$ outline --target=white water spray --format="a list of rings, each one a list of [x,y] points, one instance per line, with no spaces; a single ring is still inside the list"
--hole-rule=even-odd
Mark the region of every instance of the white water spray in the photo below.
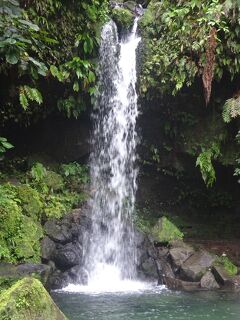
[[[132,222],[135,199],[137,170],[135,165],[136,157],[136,119],[138,115],[136,86],[136,52],[140,39],[137,35],[137,19],[136,19],[131,33],[119,42],[117,30],[115,23],[111,21],[105,25],[102,31],[101,40],[99,68],[99,92],[96,105],[97,109],[94,119],[94,128],[92,140],[93,151],[91,157],[91,184],[93,192],[93,197],[90,203],[92,214],[93,225],[91,235],[88,241],[85,257],[85,266],[89,275],[89,281],[85,291],[121,291],[143,289],[143,284],[132,280],[136,279],[136,251],[134,243],[134,235]]]

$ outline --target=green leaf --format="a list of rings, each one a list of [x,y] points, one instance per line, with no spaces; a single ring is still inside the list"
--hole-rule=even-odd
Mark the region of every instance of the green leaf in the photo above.
[[[21,92],[19,96],[19,99],[20,103],[24,110],[26,110],[29,105],[29,103],[26,95],[22,92]]]
[[[20,19],[19,22],[20,22],[25,25],[29,27],[31,29],[35,31],[39,31],[39,27],[35,24],[32,23],[32,22],[25,20]]]
[[[89,82],[95,82],[96,78],[96,77],[94,73],[95,72],[89,71],[88,78]]]
[[[79,83],[76,81],[75,81],[73,86],[73,90],[76,92],[80,91],[79,90]]]
[[[78,79],[83,77],[83,75],[80,69],[78,69],[76,70],[76,74],[78,78]]]
[[[2,146],[7,149],[9,149],[13,148],[13,145],[8,142],[2,142]]]
[[[19,60],[19,52],[15,51],[16,50],[12,50],[8,52],[7,51],[6,57],[6,61],[10,64],[17,64],[17,63]]]

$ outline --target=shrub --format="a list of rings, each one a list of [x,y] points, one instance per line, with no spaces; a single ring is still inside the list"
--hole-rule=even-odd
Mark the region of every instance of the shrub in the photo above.
[[[238,268],[233,264],[227,256],[220,256],[222,257],[218,257],[215,263],[218,266],[222,266],[229,275],[230,276],[235,276],[237,273],[238,272]]]
[[[29,262],[27,261],[36,262],[40,262],[40,240],[43,236],[43,233],[41,225],[36,222],[35,222],[29,217],[23,216],[20,224],[18,233],[14,238],[13,236],[13,241],[15,245],[14,255],[15,255],[17,260],[20,261],[24,261]]]
[[[64,182],[62,176],[56,173],[57,172],[47,170],[46,173],[46,174],[43,179],[43,183],[45,183],[50,190],[53,191],[57,191],[62,190],[64,186]]]
[[[38,191],[25,184],[24,184],[17,187],[17,194],[19,199],[21,203],[20,203],[24,213],[28,216],[32,216],[34,218],[39,216],[42,210],[43,204],[41,200],[40,195]]]
[[[68,188],[73,191],[79,191],[81,190],[83,185],[89,182],[88,170],[87,166],[78,164],[80,163],[74,162],[73,162],[68,164],[64,164],[60,167],[60,171],[66,182]]]

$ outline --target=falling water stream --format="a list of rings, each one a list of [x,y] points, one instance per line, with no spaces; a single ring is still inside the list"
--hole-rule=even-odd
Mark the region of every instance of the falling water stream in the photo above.
[[[141,283],[136,281],[136,255],[134,243],[134,235],[132,222],[135,198],[137,170],[135,162],[137,138],[136,133],[136,120],[138,115],[136,86],[136,52],[140,39],[137,34],[137,19],[136,17],[132,30],[119,41],[117,28],[113,20],[106,24],[102,29],[99,63],[99,83],[96,101],[96,111],[94,115],[94,128],[91,142],[93,149],[90,162],[91,174],[91,187],[93,194],[90,204],[93,225],[91,235],[85,239],[85,268],[88,273],[88,286],[80,288],[85,290],[96,291],[119,291],[142,287]]]

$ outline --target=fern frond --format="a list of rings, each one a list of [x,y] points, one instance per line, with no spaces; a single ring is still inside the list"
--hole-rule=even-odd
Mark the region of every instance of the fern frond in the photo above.
[[[224,105],[222,115],[224,122],[229,123],[232,119],[237,117],[240,116],[240,97],[236,97],[238,98],[232,98],[227,100]]]
[[[211,147],[209,149],[202,151],[199,155],[196,161],[196,166],[199,166],[202,176],[203,179],[207,187],[212,187],[212,186],[216,180],[216,177],[215,170],[212,163],[212,159],[217,159],[217,158],[220,154],[220,147],[217,143],[213,143]]]

